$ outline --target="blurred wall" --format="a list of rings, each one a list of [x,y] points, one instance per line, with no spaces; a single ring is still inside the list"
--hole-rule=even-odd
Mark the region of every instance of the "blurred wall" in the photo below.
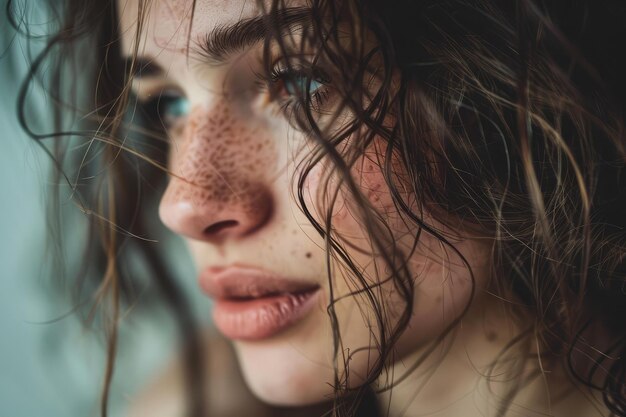
[[[0,153],[0,331],[0,415],[15,417],[83,417],[99,415],[98,404],[104,366],[104,348],[102,335],[85,327],[72,312],[74,306],[67,296],[68,290],[60,285],[63,281],[51,273],[50,259],[60,255],[55,239],[49,233],[46,220],[46,197],[50,192],[49,175],[52,167],[49,158],[35,142],[23,133],[16,116],[16,102],[20,86],[30,62],[44,43],[28,40],[16,33],[5,16],[6,0],[2,0],[0,16],[0,139],[2,146]],[[133,396],[170,356],[175,346],[174,327],[166,311],[153,311],[149,316],[135,317],[129,312],[123,325],[119,359],[111,400],[111,416],[123,416]],[[50,103],[43,92],[36,89],[29,94],[27,112],[38,129],[50,129]],[[199,292],[193,290],[195,274],[188,257],[177,241],[169,242],[178,261],[179,274],[188,278],[184,282],[192,297]],[[32,25],[35,31],[45,32],[48,17],[38,7],[43,1],[17,1],[18,8],[24,7],[28,21],[41,24]],[[69,201],[64,201],[68,212],[62,223],[80,235],[86,221]],[[69,261],[79,255],[77,242],[65,242]],[[208,317],[206,301],[196,301],[203,315]]]

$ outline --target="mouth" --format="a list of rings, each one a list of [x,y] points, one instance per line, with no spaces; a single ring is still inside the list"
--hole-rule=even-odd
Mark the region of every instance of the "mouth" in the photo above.
[[[199,283],[203,291],[214,300],[213,319],[217,329],[228,338],[236,340],[262,340],[276,335],[300,322],[312,311],[321,292],[319,284],[284,278],[263,270],[250,267],[232,266],[224,268],[206,268],[199,277]]]

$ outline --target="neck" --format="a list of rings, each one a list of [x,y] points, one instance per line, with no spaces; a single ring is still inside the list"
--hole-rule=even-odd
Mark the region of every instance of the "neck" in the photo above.
[[[540,416],[565,415],[572,416],[600,416],[605,415],[588,396],[581,395],[582,391],[572,383],[558,361],[540,360],[534,335],[510,319],[502,302],[494,299],[488,303],[483,302],[472,308],[455,329],[444,341],[433,349],[427,346],[397,361],[386,375],[379,380],[379,386],[386,386],[384,380],[395,380],[393,389],[379,394],[383,414],[392,417],[408,417],[427,416],[431,417]]]

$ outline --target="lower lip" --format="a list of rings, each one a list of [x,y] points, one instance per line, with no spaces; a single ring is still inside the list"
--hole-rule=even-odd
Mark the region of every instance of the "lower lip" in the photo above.
[[[262,340],[273,336],[300,322],[313,309],[320,293],[319,288],[311,291],[297,294],[284,294],[247,300],[232,300],[222,299],[215,302],[213,312],[214,323],[221,332],[228,338],[238,340]]]

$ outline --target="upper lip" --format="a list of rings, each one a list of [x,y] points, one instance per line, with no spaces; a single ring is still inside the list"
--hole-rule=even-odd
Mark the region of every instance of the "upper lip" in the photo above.
[[[235,265],[224,267],[210,267],[203,270],[199,277],[199,282],[203,291],[213,299],[248,299],[264,297],[278,294],[307,292],[319,288],[318,284],[297,279],[287,278],[261,268],[246,266]]]

